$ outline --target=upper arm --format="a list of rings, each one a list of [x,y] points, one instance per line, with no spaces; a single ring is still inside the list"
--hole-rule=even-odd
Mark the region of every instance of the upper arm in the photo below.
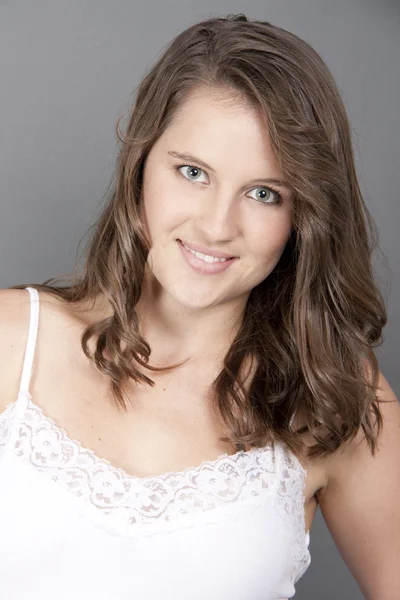
[[[16,400],[18,392],[21,375],[26,343],[28,335],[30,302],[29,294],[26,290],[12,289],[0,289],[0,414],[4,410],[7,404]]]
[[[400,597],[400,404],[389,384],[380,371],[379,376],[377,398],[392,402],[380,402],[379,406],[383,419],[383,427],[378,440],[378,450],[373,458],[363,434],[359,433],[338,460],[332,462],[332,468],[328,475],[328,484],[321,492],[318,499],[325,522],[340,553],[360,587],[367,600],[392,600]]]

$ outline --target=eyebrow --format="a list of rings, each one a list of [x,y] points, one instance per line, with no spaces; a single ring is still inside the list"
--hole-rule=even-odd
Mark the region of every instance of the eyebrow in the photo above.
[[[186,161],[193,162],[197,164],[201,167],[215,173],[214,169],[204,161],[198,158],[187,152],[181,153],[176,152],[171,150],[167,153],[172,156]],[[283,180],[271,178],[257,178],[253,180],[255,181],[273,184],[281,187],[285,187],[291,189],[289,183]]]

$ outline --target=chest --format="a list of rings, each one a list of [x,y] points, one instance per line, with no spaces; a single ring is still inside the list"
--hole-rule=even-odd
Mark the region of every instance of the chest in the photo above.
[[[225,433],[221,420],[215,413],[210,398],[210,373],[205,369],[189,369],[167,374],[147,373],[155,381],[153,386],[131,382],[126,388],[127,411],[117,405],[112,396],[109,381],[87,362],[72,357],[66,353],[62,361],[50,355],[40,361],[31,384],[31,393],[35,403],[74,439],[128,473],[141,477],[157,475],[165,472],[178,471],[206,460],[212,460],[224,453],[233,453],[237,449],[230,444],[219,440]],[[46,364],[46,369],[41,368],[41,364]]]
[[[138,385],[133,382],[126,389],[127,411],[118,406],[112,398],[109,379],[99,373],[92,363],[83,355],[76,332],[72,332],[71,342],[64,333],[62,346],[42,337],[43,342],[39,347],[39,356],[31,383],[31,393],[34,401],[57,425],[65,430],[69,437],[129,474],[139,477],[151,477],[170,472],[178,472],[190,466],[198,465],[204,461],[212,461],[224,454],[233,454],[237,450],[232,444],[220,440],[226,433],[221,417],[216,414],[210,394],[211,385],[217,374],[214,365],[204,363],[166,373],[147,373],[154,382],[154,386]],[[306,521],[309,529],[316,509],[315,492],[326,484],[326,475],[323,463],[307,464],[307,474],[305,492]]]
[[[132,508],[122,513],[118,504],[113,511],[106,508],[104,499],[99,493],[88,496],[71,494],[58,482],[17,460],[12,466],[0,458],[0,473],[7,484],[0,499],[0,527],[3,543],[0,548],[0,596],[7,598],[98,598],[188,598],[198,599],[209,598],[230,599],[235,597],[261,600],[291,597],[294,592],[294,582],[306,568],[310,560],[299,517],[294,510],[287,513],[275,506],[268,492],[228,503],[222,496],[219,504],[210,510],[205,502],[202,510],[186,511],[188,493],[184,494],[171,505],[167,505],[168,495],[162,502],[163,510],[157,510],[154,487],[145,498],[145,490],[135,485],[135,492],[141,492],[141,511],[135,493],[131,497]],[[152,512],[157,512],[158,518],[145,524]],[[171,510],[179,504],[183,510]],[[89,498],[96,501],[98,505],[90,504]]]

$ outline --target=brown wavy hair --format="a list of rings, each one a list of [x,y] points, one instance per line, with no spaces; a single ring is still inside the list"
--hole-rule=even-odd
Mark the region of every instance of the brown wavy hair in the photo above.
[[[378,244],[377,228],[361,194],[354,163],[350,127],[345,108],[333,78],[325,63],[312,47],[293,33],[264,21],[249,20],[242,14],[207,19],[187,28],[167,46],[136,89],[136,96],[124,135],[116,128],[121,145],[117,165],[104,208],[91,228],[81,271],[48,279],[42,284],[23,284],[11,287],[20,289],[29,285],[57,296],[73,306],[96,299],[100,293],[111,304],[112,316],[87,326],[81,337],[82,349],[100,371],[110,377],[113,400],[126,410],[123,383],[130,380],[155,385],[137,366],[160,371],[149,363],[151,348],[140,334],[135,306],[140,297],[149,245],[140,217],[143,164],[154,143],[161,136],[188,95],[197,85],[228,89],[245,98],[259,110],[270,133],[271,143],[283,175],[293,189],[293,230],[281,258],[270,275],[250,292],[239,331],[226,355],[223,368],[212,384],[214,407],[222,419],[228,435],[219,439],[241,446],[265,446],[282,440],[299,458],[304,450],[302,434],[309,431],[317,443],[307,449],[308,458],[331,454],[362,430],[374,455],[383,421],[376,396],[379,367],[372,348],[383,343],[382,330],[387,321],[385,302],[374,278],[371,257]],[[305,411],[306,426],[295,432],[291,420],[298,410]],[[254,368],[249,387],[244,385],[243,366],[249,357]],[[88,342],[94,336],[96,349],[89,352]]]

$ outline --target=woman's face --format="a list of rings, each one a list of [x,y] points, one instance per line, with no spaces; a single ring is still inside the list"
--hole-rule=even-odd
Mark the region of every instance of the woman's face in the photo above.
[[[291,189],[268,180],[280,180],[281,176],[271,148],[267,132],[256,111],[227,92],[198,89],[191,94],[166,130],[152,148],[145,163],[142,194],[144,215],[151,243],[148,261],[159,294],[166,294],[183,308],[196,310],[226,304],[244,307],[251,290],[267,277],[277,263],[290,236],[292,220]],[[189,249],[202,253],[195,256]],[[222,256],[227,257],[225,261],[216,260]]]

